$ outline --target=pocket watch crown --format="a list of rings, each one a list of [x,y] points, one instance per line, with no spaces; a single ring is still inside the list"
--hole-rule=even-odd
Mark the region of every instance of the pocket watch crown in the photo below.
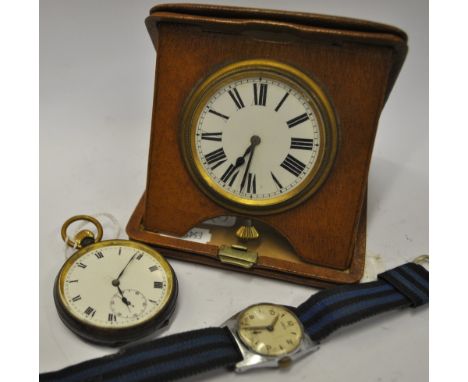
[[[95,243],[95,236],[93,232],[89,230],[81,230],[75,235],[74,240],[78,248],[82,248],[91,244]]]

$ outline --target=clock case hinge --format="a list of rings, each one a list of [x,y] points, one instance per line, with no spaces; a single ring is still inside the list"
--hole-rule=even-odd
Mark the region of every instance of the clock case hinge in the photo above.
[[[219,249],[218,254],[218,259],[223,263],[232,265],[248,269],[253,267],[257,263],[258,257],[257,252],[248,250],[248,248],[244,246],[238,245],[233,245],[229,246],[225,245],[221,245]]]

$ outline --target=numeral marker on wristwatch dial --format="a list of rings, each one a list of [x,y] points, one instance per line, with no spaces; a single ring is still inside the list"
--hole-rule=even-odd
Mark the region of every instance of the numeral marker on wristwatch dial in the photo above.
[[[154,265],[150,267],[149,266],[149,270],[152,272],[156,271],[158,268],[158,266]]]
[[[228,91],[228,92],[235,104],[238,109],[241,109],[245,107],[245,106],[236,88],[232,88],[234,89]]]
[[[297,177],[298,176],[303,172],[305,168],[305,164],[293,156],[289,154],[288,154],[285,160],[281,163],[281,167],[282,167]]]
[[[74,302],[81,300],[81,297],[82,296],[78,295],[72,298],[73,303]]]
[[[84,264],[80,262],[81,263],[77,263],[77,266],[84,269],[85,268],[88,266]]]
[[[306,112],[303,114],[298,116],[288,121],[287,122],[288,128],[291,128],[296,126],[308,120],[309,118]]]
[[[221,142],[222,140],[222,132],[216,132],[214,133],[203,133],[201,134],[201,138],[202,140],[217,141]]]
[[[262,84],[261,83],[259,88],[258,86],[259,84],[255,83],[253,84],[254,96],[254,104],[257,105],[264,106],[266,105],[266,101],[268,85],[266,84]]]
[[[109,313],[108,316],[108,321],[111,322],[116,322],[117,318],[115,314],[111,313]]]
[[[291,138],[291,144],[290,148],[292,149],[311,150],[312,150],[313,146],[313,139],[295,138]]]
[[[155,281],[154,284],[154,288],[159,288],[159,289],[163,287],[163,283],[159,281]]]

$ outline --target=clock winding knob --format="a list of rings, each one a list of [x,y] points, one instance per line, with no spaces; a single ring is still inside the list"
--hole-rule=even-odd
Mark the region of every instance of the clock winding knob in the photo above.
[[[239,227],[236,232],[236,237],[243,241],[253,240],[258,239],[260,235],[258,231],[253,225],[251,219],[246,219],[244,224]]]

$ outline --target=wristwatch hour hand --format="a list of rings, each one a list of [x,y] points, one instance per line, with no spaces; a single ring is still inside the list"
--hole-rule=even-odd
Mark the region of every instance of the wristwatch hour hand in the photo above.
[[[279,315],[276,315],[272,322],[268,325],[258,326],[242,326],[241,329],[248,330],[261,330],[266,329],[269,331],[273,331],[276,324],[279,318]]]

